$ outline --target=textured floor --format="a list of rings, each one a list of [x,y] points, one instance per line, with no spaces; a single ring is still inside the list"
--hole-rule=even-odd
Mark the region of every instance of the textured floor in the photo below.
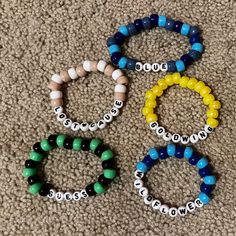
[[[74,1],[64,0],[32,1],[1,0],[0,5],[0,112],[1,125],[0,130],[0,235],[110,235],[215,235],[236,235],[236,196],[235,127],[235,91],[236,87],[235,68],[235,6],[232,0],[166,1],[124,1],[98,0]],[[210,138],[195,147],[209,158],[214,166],[219,178],[212,202],[207,206],[185,217],[172,219],[155,212],[149,207],[145,206],[133,188],[133,172],[135,163],[140,160],[149,147],[164,145],[163,141],[155,136],[148,128],[140,112],[144,102],[144,91],[152,86],[165,74],[153,74],[126,72],[130,79],[129,94],[128,100],[121,116],[105,130],[95,132],[96,136],[101,138],[115,150],[120,174],[106,194],[75,203],[57,203],[38,197],[34,197],[27,193],[27,185],[21,174],[22,168],[32,144],[52,133],[70,133],[56,121],[49,104],[47,84],[52,73],[79,63],[85,59],[95,60],[100,58],[109,59],[106,47],[106,38],[115,32],[118,26],[148,15],[156,12],[187,23],[199,25],[202,30],[206,49],[202,59],[189,68],[185,74],[189,76],[195,76],[211,86],[216,96],[223,104],[220,115],[221,125]],[[193,199],[198,193],[200,180],[196,170],[183,161],[171,159],[155,166],[148,176],[148,184],[155,196],[177,206]],[[160,99],[158,111],[161,123],[173,132],[186,132],[190,134],[204,125],[206,109],[198,95],[186,89],[173,87]],[[67,91],[67,111],[71,117],[91,120],[96,119],[111,107],[114,84],[109,79],[97,74],[93,75],[69,85]],[[45,168],[48,180],[61,190],[80,189],[95,178],[101,171],[100,161],[91,155],[78,154],[71,151],[55,150],[50,157]],[[176,59],[190,48],[187,39],[162,29],[156,29],[141,34],[130,39],[125,46],[125,54],[151,62]],[[91,137],[91,134],[78,132],[77,136]]]

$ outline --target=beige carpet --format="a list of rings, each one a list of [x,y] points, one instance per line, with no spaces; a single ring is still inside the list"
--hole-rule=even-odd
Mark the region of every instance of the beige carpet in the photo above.
[[[235,6],[232,0],[217,1],[211,0],[189,1],[185,0],[177,1],[124,1],[98,0],[74,1],[64,0],[32,1],[1,0],[0,5],[0,102],[1,136],[0,153],[0,235],[110,235],[202,235],[236,235],[236,199],[235,127],[235,91],[236,87],[235,68]],[[144,102],[144,93],[162,77],[165,73],[153,74],[126,72],[130,79],[129,96],[121,116],[105,130],[96,132],[94,136],[101,138],[115,150],[120,174],[106,194],[75,203],[49,201],[39,196],[35,197],[28,193],[26,180],[22,176],[22,168],[32,146],[36,142],[52,133],[64,132],[73,135],[56,121],[50,106],[47,85],[52,73],[79,63],[86,59],[94,60],[102,58],[109,60],[106,44],[106,38],[116,32],[118,26],[156,12],[184,22],[199,25],[203,32],[204,43],[206,48],[203,58],[188,69],[185,74],[189,76],[195,76],[211,86],[215,95],[223,104],[220,115],[221,125],[210,138],[195,147],[209,158],[214,166],[219,178],[212,203],[183,218],[178,217],[174,219],[155,212],[144,204],[133,188],[133,174],[135,163],[141,159],[148,148],[166,144],[149,130],[140,112]],[[198,194],[200,179],[196,170],[183,161],[172,158],[154,167],[148,176],[148,184],[154,195],[168,203],[177,206],[193,199]],[[61,190],[81,189],[101,172],[101,165],[99,159],[90,154],[86,155],[64,150],[54,150],[46,163],[45,170],[47,179]],[[173,86],[160,100],[158,107],[160,122],[172,132],[186,132],[190,134],[204,125],[206,109],[197,93]],[[113,81],[97,73],[68,86],[66,108],[71,117],[90,120],[97,119],[112,106]],[[177,58],[190,48],[186,38],[161,29],[155,29],[131,38],[125,46],[125,51],[127,55],[152,62]],[[91,134],[78,132],[77,136],[91,137]]]

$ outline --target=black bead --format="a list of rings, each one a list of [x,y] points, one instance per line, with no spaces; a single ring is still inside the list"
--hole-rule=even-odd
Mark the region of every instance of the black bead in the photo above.
[[[33,160],[28,159],[28,160],[25,161],[25,167],[28,168],[36,168],[38,164],[38,162]]]
[[[118,33],[115,33],[114,37],[116,41],[117,44],[120,45],[124,43],[125,39],[125,35],[124,35],[120,32],[116,32]]]
[[[138,31],[139,32],[143,30],[144,28],[143,23],[141,19],[136,19],[134,22],[134,24],[137,32]]]
[[[28,180],[29,185],[31,185],[35,183],[41,182],[41,178],[37,175],[33,175],[33,176],[28,177],[27,182]]]
[[[51,146],[56,146],[57,145],[56,140],[58,135],[51,135],[48,137],[48,141]]]
[[[173,30],[174,31],[178,33],[180,33],[183,23],[179,21],[175,21],[174,23]]]
[[[89,151],[90,149],[90,144],[91,140],[89,139],[83,139],[81,143],[81,149],[84,151]]]
[[[66,138],[63,143],[64,148],[68,149],[72,149],[73,147],[73,143],[74,139],[70,138]]]
[[[112,179],[105,178],[105,177],[103,174],[98,177],[98,182],[102,184],[104,186],[105,186],[111,183],[112,181]]]
[[[100,157],[101,157],[102,153],[108,149],[106,146],[102,145],[101,145],[97,147],[94,152],[95,154],[96,155]]]
[[[184,157],[184,150],[186,149],[181,146],[177,146],[176,148],[175,155],[176,158],[180,158],[179,159]]]
[[[167,159],[165,158],[169,157],[167,152],[167,148],[165,147],[163,148],[162,148],[158,150],[159,158],[162,159]]]
[[[45,152],[41,147],[40,142],[38,142],[34,144],[33,147],[34,151],[41,154],[44,154]]]
[[[90,196],[92,196],[96,195],[96,193],[94,189],[94,183],[87,185],[85,188],[86,193]]]
[[[119,52],[114,52],[111,56],[111,60],[113,64],[118,64],[118,63],[122,56],[123,58],[123,55]]]
[[[103,169],[113,169],[115,164],[114,159],[112,158],[107,160],[106,160],[102,162],[102,165]]]
[[[50,184],[44,183],[46,184],[43,184],[39,192],[40,195],[43,196],[47,196],[52,186]]]
[[[158,26],[158,20],[159,16],[156,14],[152,14],[150,17],[150,21],[152,26],[155,27],[153,26]]]

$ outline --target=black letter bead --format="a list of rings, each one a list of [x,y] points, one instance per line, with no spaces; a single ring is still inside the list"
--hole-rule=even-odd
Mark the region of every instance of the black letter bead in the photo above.
[[[107,160],[106,160],[102,162],[102,165],[103,169],[114,169],[114,159],[112,158]]]
[[[51,135],[48,137],[48,141],[51,146],[56,146],[57,145],[56,141],[57,137],[57,135]]]
[[[105,186],[111,183],[112,181],[112,179],[105,178],[105,177],[103,174],[98,177],[98,182],[102,184],[104,186]]]
[[[72,149],[73,147],[73,139],[69,138],[67,138],[65,139],[63,144],[64,148],[68,149]]]
[[[33,160],[28,159],[28,160],[25,161],[25,167],[28,168],[36,168],[38,164],[38,162]]]
[[[94,152],[95,154],[96,155],[100,157],[101,157],[102,153],[108,149],[106,146],[102,145],[100,146],[99,146],[96,148]]]
[[[40,142],[38,142],[34,144],[33,147],[34,151],[41,154],[44,154],[45,152],[41,147]]]
[[[35,183],[41,182],[41,178],[37,175],[35,175],[28,177],[28,179],[27,180],[29,185],[31,185]]]
[[[89,196],[93,196],[97,194],[96,193],[94,189],[94,183],[90,184],[85,187],[85,190]]]
[[[40,195],[43,196],[47,196],[51,188],[51,185],[46,183],[47,184],[43,184],[39,192]]]
[[[84,151],[89,151],[90,149],[90,144],[91,140],[89,139],[83,139],[81,145],[81,149]]]

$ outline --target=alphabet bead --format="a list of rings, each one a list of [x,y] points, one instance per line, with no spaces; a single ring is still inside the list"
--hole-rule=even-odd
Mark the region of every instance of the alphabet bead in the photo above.
[[[150,205],[152,203],[153,199],[154,198],[150,195],[146,195],[144,198],[144,202],[146,205]]]
[[[89,126],[89,130],[91,131],[95,131],[99,128],[98,127],[97,123],[91,123]]]
[[[134,187],[137,189],[139,189],[143,187],[143,181],[140,179],[136,179],[134,182]]]
[[[193,143],[193,144],[198,142],[199,138],[197,134],[192,134],[190,137],[190,142]]]
[[[114,105],[115,107],[119,109],[123,107],[123,101],[119,100],[115,100]]]
[[[148,195],[148,189],[145,187],[143,187],[139,189],[139,195],[142,197],[144,197]]]
[[[151,64],[147,63],[146,62],[143,66],[143,70],[146,72],[150,72],[152,69],[152,68]]]
[[[163,214],[167,214],[169,211],[169,207],[166,205],[161,205],[159,210],[161,210],[159,211]]]
[[[69,201],[71,201],[73,198],[72,193],[68,192],[64,193],[64,200]]]
[[[205,132],[210,134],[210,133],[214,132],[215,129],[210,127],[209,125],[205,125],[204,128]]]
[[[110,111],[111,115],[115,117],[119,115],[119,109],[115,107],[113,107]]]
[[[54,113],[57,114],[57,115],[62,113],[63,112],[63,108],[60,106],[58,106],[54,108]]]
[[[56,200],[58,201],[62,201],[64,198],[64,193],[62,192],[56,192],[55,197]]]
[[[195,206],[199,208],[203,207],[204,204],[203,204],[199,198],[197,198],[194,203],[195,203]]]
[[[136,170],[135,173],[135,178],[138,179],[142,179],[144,177],[144,173],[138,170]]]
[[[190,139],[189,136],[185,135],[184,134],[181,138],[181,143],[186,145],[187,144],[188,144]]]
[[[164,127],[159,126],[156,130],[156,134],[160,136],[164,135],[165,133],[165,131]]]
[[[88,196],[88,195],[85,189],[83,189],[80,193],[81,197],[83,198],[87,198]]]
[[[182,137],[178,134],[173,134],[172,139],[173,142],[176,143],[180,142],[181,138]]]
[[[172,134],[168,132],[165,132],[163,136],[162,136],[165,141],[169,141],[172,140]]]
[[[47,197],[50,198],[54,198],[56,193],[57,192],[53,189],[50,189],[48,194]]]
[[[152,68],[153,73],[154,72],[158,72],[160,69],[160,65],[157,63],[153,63],[151,68]]]
[[[76,122],[73,122],[71,126],[71,129],[74,131],[78,131],[80,128],[80,124]]]
[[[74,202],[75,201],[79,201],[81,199],[81,195],[80,192],[74,192],[72,197],[73,197]]]
[[[178,208],[178,214],[181,216],[185,216],[187,214],[187,210],[186,207],[182,206]]]
[[[143,69],[143,64],[141,62],[137,62],[135,66],[135,70],[138,71],[142,71]]]
[[[72,123],[73,122],[69,119],[65,119],[63,122],[64,127],[68,128],[71,127]]]
[[[199,139],[201,140],[205,140],[207,137],[208,136],[206,131],[200,131],[198,134]]]
[[[178,209],[173,207],[169,209],[169,215],[172,217],[176,217],[178,214]]]
[[[189,212],[193,212],[195,210],[195,206],[194,202],[188,202],[186,205],[186,207]]]
[[[80,124],[80,129],[85,132],[86,131],[90,130],[89,129],[89,124],[86,122],[84,122]]]
[[[99,129],[104,129],[105,128],[107,124],[104,120],[100,120],[97,124]]]
[[[152,201],[152,207],[155,211],[156,210],[160,209],[161,203],[159,200],[156,199]]]
[[[160,68],[162,72],[166,72],[168,68],[167,65],[167,63],[162,63],[160,66]]]
[[[66,115],[63,113],[61,113],[57,115],[57,119],[59,122],[63,122],[66,118]]]
[[[106,114],[105,114],[103,118],[106,123],[109,123],[113,120],[113,116],[108,113]]]
[[[151,122],[149,125],[150,129],[155,130],[157,129],[158,125],[158,123],[156,122]]]

